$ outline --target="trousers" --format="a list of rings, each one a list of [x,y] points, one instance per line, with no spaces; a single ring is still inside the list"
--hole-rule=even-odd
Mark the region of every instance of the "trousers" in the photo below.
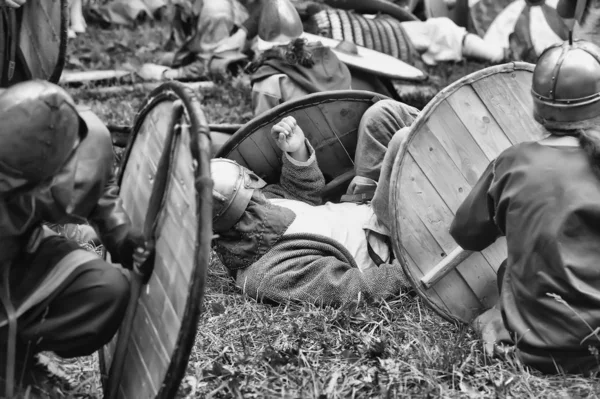
[[[17,358],[42,351],[51,351],[62,357],[68,358],[89,355],[96,351],[111,340],[118,329],[124,316],[129,296],[129,280],[121,270],[99,258],[78,265],[53,293],[40,303],[34,306],[18,318],[18,335]],[[11,270],[10,287],[13,301],[17,305],[35,290],[41,288],[35,284],[40,281],[27,275],[33,270],[37,272],[49,270],[67,255],[74,251],[82,251],[78,244],[61,236],[52,236],[43,240],[33,254],[23,254],[16,259]],[[9,328],[0,326],[0,359],[4,359]],[[0,360],[0,371],[6,366]],[[4,315],[5,310],[0,307],[0,314]]]
[[[390,181],[395,160],[405,145],[408,137],[408,129],[418,115],[420,110],[406,104],[392,100],[380,100],[367,110],[363,116],[359,125],[357,147],[355,157],[355,172],[356,176],[372,180],[378,182],[372,202],[373,209],[380,222],[385,225],[387,230],[392,231],[388,222],[392,220],[389,209]]]

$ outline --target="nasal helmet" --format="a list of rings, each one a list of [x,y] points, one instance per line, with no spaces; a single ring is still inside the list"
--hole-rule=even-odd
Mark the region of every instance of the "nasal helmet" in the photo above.
[[[583,40],[577,40],[572,43],[566,42],[553,45],[548,48],[540,55],[533,74],[532,91],[534,106],[534,118],[545,127],[554,130],[570,130],[589,127],[595,124],[597,119],[600,115],[600,48],[594,44]]]
[[[266,186],[266,182],[257,176],[256,174],[232,160],[221,158],[216,158],[211,160],[211,175],[213,182],[213,230],[218,233],[226,232],[234,226],[240,219],[247,207],[255,190]]]

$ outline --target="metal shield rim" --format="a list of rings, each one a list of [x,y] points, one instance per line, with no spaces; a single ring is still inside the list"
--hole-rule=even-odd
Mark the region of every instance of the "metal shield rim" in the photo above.
[[[194,174],[196,181],[196,207],[197,226],[195,256],[195,263],[189,287],[189,293],[175,347],[162,384],[155,399],[170,399],[175,396],[185,373],[197,333],[199,319],[201,314],[210,255],[210,247],[212,236],[212,181],[210,177],[210,134],[207,121],[201,107],[200,99],[190,88],[179,82],[168,82],[156,88],[150,93],[136,116],[127,148],[119,166],[117,181],[120,187],[123,176],[124,168],[129,158],[132,148],[145,117],[153,108],[161,102],[178,99],[182,101],[186,110],[195,110],[189,115],[191,124],[190,133],[190,149],[192,158],[197,164]],[[106,382],[104,376],[109,374],[105,363],[104,354],[105,346],[98,351],[102,384],[104,391]]]
[[[214,158],[225,158],[233,151],[248,137],[252,135],[255,131],[281,117],[285,114],[304,108],[309,105],[323,104],[342,100],[347,101],[373,101],[373,103],[385,99],[390,99],[387,96],[369,91],[357,90],[341,90],[337,91],[320,92],[307,95],[296,100],[285,102],[254,118],[245,124],[237,131],[230,138],[219,150]]]
[[[391,206],[392,225],[391,229],[392,237],[392,245],[394,254],[399,261],[405,275],[416,292],[427,305],[446,320],[455,323],[469,324],[469,322],[449,313],[430,300],[428,295],[421,286],[419,280],[415,280],[405,259],[404,251],[401,246],[402,227],[400,221],[400,213],[395,204],[401,190],[400,183],[400,171],[410,144],[417,132],[427,123],[429,114],[435,110],[441,102],[466,84],[472,83],[498,73],[509,73],[520,70],[533,71],[536,65],[524,62],[512,62],[489,67],[473,73],[464,77],[443,89],[425,106],[411,126],[406,141],[397,155],[394,161],[390,184],[389,202]]]

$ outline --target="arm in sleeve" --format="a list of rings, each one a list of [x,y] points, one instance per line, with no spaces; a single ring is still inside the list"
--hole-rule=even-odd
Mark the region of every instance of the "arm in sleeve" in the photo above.
[[[325,179],[317,163],[315,151],[307,139],[306,144],[310,154],[309,160],[302,162],[294,159],[285,152],[282,156],[283,163],[279,185],[275,185],[267,186],[263,191],[267,197],[279,197],[298,200],[314,205],[322,204],[321,193],[325,185]]]
[[[103,194],[90,214],[89,221],[96,226],[103,243],[109,252],[114,256],[118,246],[126,237],[131,228],[131,223],[129,218],[118,195],[119,189],[116,183],[116,179],[113,174],[104,186]]]
[[[384,264],[361,271],[354,265],[338,256],[330,255],[312,248],[297,248],[296,250],[283,252],[276,255],[269,253],[261,260],[244,269],[238,271],[236,277],[236,285],[248,295],[258,300],[265,298],[280,303],[295,301],[307,302],[322,305],[339,306],[359,299],[384,299],[399,294],[402,290],[407,288],[401,267],[396,264]]]
[[[450,228],[450,233],[457,243],[463,248],[467,250],[480,251],[492,244],[500,235],[499,230],[495,223],[494,218],[495,213],[494,202],[489,194],[489,190],[494,178],[495,160],[487,168],[477,183],[457,211]]]

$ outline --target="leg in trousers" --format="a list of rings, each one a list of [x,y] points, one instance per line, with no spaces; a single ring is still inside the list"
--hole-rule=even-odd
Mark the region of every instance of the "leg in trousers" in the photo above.
[[[412,124],[419,112],[416,108],[410,106],[403,103],[392,100],[381,100],[369,108],[363,116],[359,125],[357,146],[355,158],[355,171],[357,176],[365,177],[378,181],[386,152],[391,139],[399,130]]]
[[[118,329],[124,316],[129,297],[129,282],[122,270],[99,258],[79,265],[58,288],[45,300],[28,311],[18,319],[18,331],[20,344],[30,352],[51,351],[62,357],[75,357],[89,355],[108,343]],[[31,265],[32,269],[43,270],[52,268],[66,255],[75,250],[81,251],[78,244],[58,235],[44,240],[36,252],[20,259],[20,265]],[[29,285],[26,281],[16,287],[16,292],[20,291],[22,296],[26,291],[39,288]]]

